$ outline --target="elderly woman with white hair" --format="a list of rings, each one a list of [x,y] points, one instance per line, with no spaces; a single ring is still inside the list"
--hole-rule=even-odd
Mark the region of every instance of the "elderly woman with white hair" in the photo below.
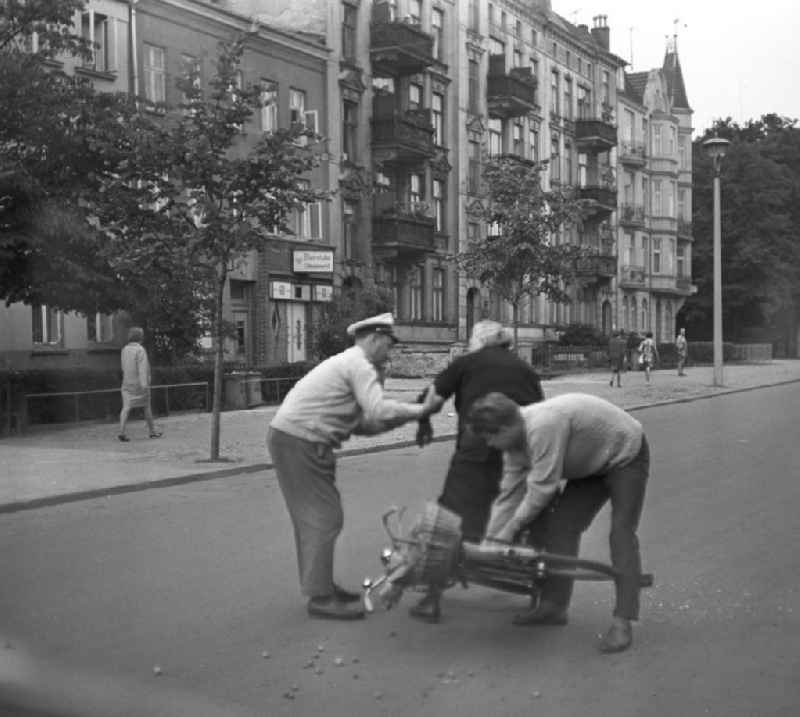
[[[513,340],[510,331],[494,320],[481,320],[474,325],[467,353],[454,359],[434,380],[432,387],[439,407],[452,395],[458,416],[458,433],[455,447],[442,492],[438,499],[440,505],[458,514],[462,519],[462,535],[466,540],[480,541],[483,537],[493,501],[498,494],[502,468],[502,452],[490,447],[467,426],[465,420],[473,403],[478,399],[492,392],[502,392],[521,406],[544,400],[539,375],[512,350]],[[432,622],[439,620],[438,594],[432,591],[411,609],[412,616]],[[430,421],[421,419],[416,440],[421,447],[433,438]]]

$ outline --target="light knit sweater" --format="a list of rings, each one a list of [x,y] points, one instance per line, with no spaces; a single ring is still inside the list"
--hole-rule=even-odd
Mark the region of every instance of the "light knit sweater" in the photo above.
[[[354,433],[369,434],[380,433],[422,416],[422,405],[405,403],[386,398],[375,367],[369,360],[361,347],[356,345],[322,362],[297,382],[287,395],[270,424],[271,427],[302,439],[328,444],[337,447]]]
[[[627,412],[613,404],[592,395],[574,393],[562,395],[520,408],[526,431],[525,450],[507,451],[503,454],[503,475],[499,494],[493,505],[486,533],[488,537],[508,540],[544,508],[557,492],[560,481],[579,479],[602,474],[633,461],[641,448],[643,429],[641,424]]]

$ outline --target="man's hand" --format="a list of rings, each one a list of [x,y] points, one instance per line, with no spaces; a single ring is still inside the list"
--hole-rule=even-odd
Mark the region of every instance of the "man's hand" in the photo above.
[[[416,436],[416,442],[419,448],[423,448],[431,442],[433,438],[433,430],[431,422],[427,417],[419,421]]]
[[[436,392],[432,385],[427,389],[423,403],[423,413],[422,418],[427,418],[430,414],[438,412],[444,403],[444,400]]]

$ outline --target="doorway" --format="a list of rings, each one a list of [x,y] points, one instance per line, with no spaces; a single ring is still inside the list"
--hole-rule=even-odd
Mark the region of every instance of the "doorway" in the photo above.
[[[288,302],[286,315],[287,327],[287,359],[289,363],[297,362],[306,360],[306,304],[297,302]]]

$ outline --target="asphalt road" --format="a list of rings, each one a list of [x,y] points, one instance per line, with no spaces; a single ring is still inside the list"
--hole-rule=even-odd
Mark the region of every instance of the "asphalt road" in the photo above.
[[[84,680],[87,694],[98,690],[136,704],[118,714],[157,714],[144,706],[161,694],[170,705],[162,714],[194,714],[217,714],[196,704],[208,698],[227,715],[471,715],[624,716],[659,715],[792,716],[800,713],[800,589],[795,544],[800,526],[800,453],[797,448],[800,386],[792,385],[636,412],[648,432],[654,458],[640,534],[645,569],[656,573],[656,586],[646,592],[631,652],[605,657],[594,651],[594,636],[608,625],[612,594],[608,584],[578,584],[568,627],[515,629],[509,620],[525,599],[482,588],[455,588],[446,594],[444,623],[433,627],[410,620],[405,611],[416,596],[406,595],[399,609],[350,624],[307,619],[298,590],[290,526],[274,477],[269,472],[131,494],[0,516],[0,636],[0,690],[12,683],[58,684],[14,667],[27,651],[49,668]],[[352,586],[379,570],[378,552],[385,542],[379,516],[389,504],[407,505],[411,516],[440,487],[451,447],[440,442],[423,450],[408,448],[342,459],[339,471],[347,521],[337,556],[340,581]],[[583,555],[607,559],[605,513],[584,539]]]

